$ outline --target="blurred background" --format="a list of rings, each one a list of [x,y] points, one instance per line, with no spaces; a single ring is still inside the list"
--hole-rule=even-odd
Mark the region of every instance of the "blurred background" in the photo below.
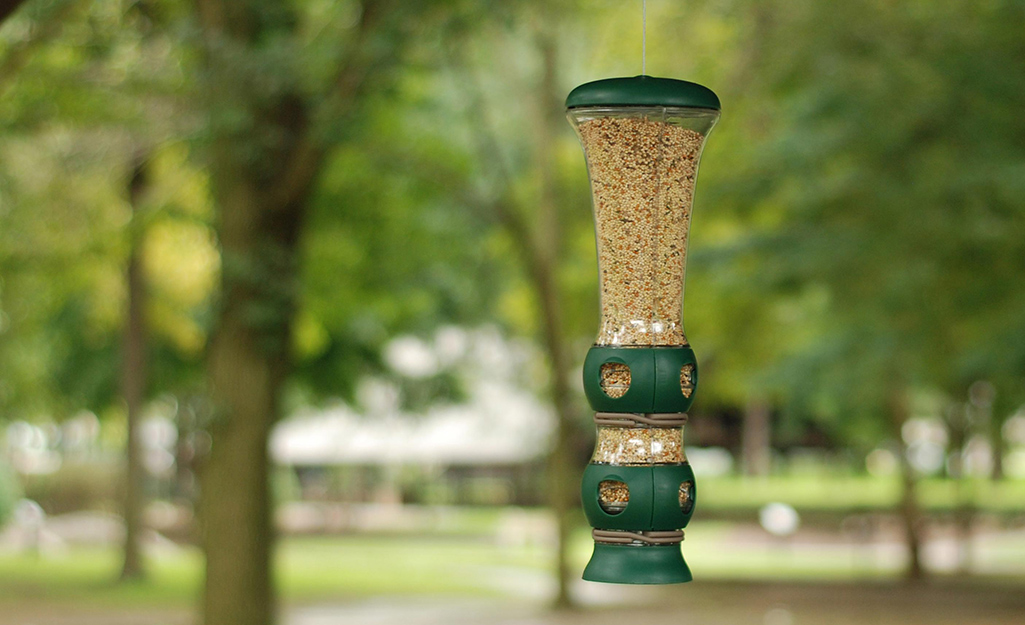
[[[670,588],[604,586],[578,580],[592,545],[576,492],[595,437],[578,375],[598,325],[598,290],[589,192],[583,157],[564,115],[564,95],[581,82],[641,72],[641,1],[346,0],[14,0],[0,12],[0,624],[618,623],[642,618],[692,624],[899,623],[1022,623],[1025,606],[1025,1],[650,0],[647,4],[647,73],[708,84],[722,97],[723,115],[705,150],[692,223],[686,316],[703,379],[685,436],[701,494],[683,549],[697,581]]]

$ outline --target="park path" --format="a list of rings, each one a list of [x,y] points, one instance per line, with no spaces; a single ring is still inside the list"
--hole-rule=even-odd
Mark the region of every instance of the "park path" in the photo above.
[[[504,600],[454,601],[430,600],[410,601],[376,600],[354,605],[297,608],[285,625],[638,625],[645,623],[661,625],[1022,625],[1025,621],[1025,593],[1020,585],[973,583],[941,583],[907,586],[902,583],[845,585],[841,584],[720,583],[687,585],[668,588],[629,588],[587,585],[611,590],[600,606],[593,602],[574,612],[553,613],[543,609],[543,604]]]
[[[345,603],[293,607],[287,610],[282,625],[637,625],[644,622],[662,625],[1021,625],[1025,620],[1025,593],[1020,585],[948,581],[908,586],[902,583],[872,584],[697,583],[669,588],[622,588],[580,584],[604,589],[602,606],[594,602],[574,612],[554,613],[545,610],[543,603],[531,600],[446,598],[377,598]],[[46,614],[0,614],[0,625],[193,625],[192,614],[135,611],[103,614],[78,611]]]

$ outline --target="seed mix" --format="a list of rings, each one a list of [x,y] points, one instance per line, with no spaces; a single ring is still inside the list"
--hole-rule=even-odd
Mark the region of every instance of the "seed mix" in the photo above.
[[[602,117],[581,123],[578,128],[588,164],[595,212],[601,291],[602,320],[597,345],[687,345],[682,322],[682,301],[687,241],[697,162],[703,141],[702,134],[671,124],[639,117]]]

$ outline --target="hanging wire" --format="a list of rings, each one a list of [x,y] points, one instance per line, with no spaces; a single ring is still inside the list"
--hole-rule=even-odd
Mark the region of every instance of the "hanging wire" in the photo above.
[[[646,0],[642,0],[642,70],[641,74],[646,76]]]

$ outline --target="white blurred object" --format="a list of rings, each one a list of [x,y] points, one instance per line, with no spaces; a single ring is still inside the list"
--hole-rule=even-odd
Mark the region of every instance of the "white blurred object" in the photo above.
[[[447,330],[436,339],[450,360],[462,352],[464,361],[457,367],[466,387],[467,397],[461,404],[440,403],[423,407],[419,413],[403,411],[399,389],[389,381],[370,379],[362,381],[357,391],[358,404],[364,411],[341,403],[326,409],[304,409],[276,426],[270,445],[275,461],[291,465],[413,465],[426,467],[518,464],[544,457],[550,446],[555,423],[553,410],[531,388],[518,379],[523,370],[535,370],[530,355],[516,342],[505,340],[497,330],[486,328],[474,331]],[[391,342],[400,346],[400,359],[431,346],[413,337]]]
[[[703,448],[687,447],[686,454],[688,461],[694,469],[695,473],[703,477],[712,477],[730,474],[734,466],[734,460],[732,455],[727,449],[720,447],[711,447]]]
[[[436,332],[434,342],[434,351],[439,364],[443,366],[450,366],[464,358],[469,347],[470,339],[466,330],[457,326],[446,326],[441,328]]]
[[[902,427],[902,437],[907,445],[911,446],[917,444],[930,443],[940,447],[945,447],[948,442],[947,430],[942,420],[938,418],[926,418],[920,417],[907,420]]]
[[[51,440],[44,428],[22,421],[15,421],[6,427],[6,452],[10,466],[19,473],[25,475],[44,475],[54,473],[60,468],[62,460],[60,454],[51,449]]]
[[[793,507],[787,504],[779,502],[773,502],[762,507],[759,512],[759,522],[766,531],[776,536],[785,537],[793,535],[800,525],[799,515]]]
[[[1009,453],[1005,456],[1003,468],[1005,473],[1008,477],[1021,479],[1025,477],[1025,449],[1019,449]]]
[[[965,473],[970,476],[977,477],[987,477],[993,472],[993,449],[988,439],[984,436],[980,435],[976,435],[971,438],[965,448],[963,460]]]
[[[782,607],[777,607],[769,610],[765,613],[763,621],[765,625],[793,625],[794,621],[794,617],[792,613],[789,609]]]
[[[867,455],[865,461],[866,469],[873,477],[884,477],[893,475],[899,470],[899,462],[897,456],[890,450],[883,448],[876,448]]]
[[[928,475],[937,474],[943,467],[946,459],[946,455],[944,447],[937,443],[928,440],[924,440],[909,445],[907,452],[907,457],[909,462],[915,470],[923,474]]]
[[[96,446],[100,433],[100,425],[98,417],[93,412],[82,410],[61,425],[63,446],[66,453],[86,452]]]
[[[1002,436],[1010,443],[1025,446],[1025,415],[1020,412],[1007,420],[1002,427]]]
[[[438,359],[430,346],[419,338],[412,336],[401,336],[392,340],[385,346],[384,359],[393,370],[409,378],[425,378],[437,373],[440,369]]]
[[[64,546],[60,539],[47,529],[47,517],[42,508],[34,500],[22,499],[16,505],[13,512],[11,521],[0,535],[0,551],[27,552],[39,554],[48,554],[61,551]]]
[[[14,523],[23,528],[29,529],[41,527],[46,519],[46,515],[42,508],[37,502],[27,499],[21,499],[16,505],[12,516]]]
[[[170,419],[157,416],[142,419],[140,430],[141,439],[145,447],[155,449],[172,449],[177,442],[178,433],[175,423]]]

